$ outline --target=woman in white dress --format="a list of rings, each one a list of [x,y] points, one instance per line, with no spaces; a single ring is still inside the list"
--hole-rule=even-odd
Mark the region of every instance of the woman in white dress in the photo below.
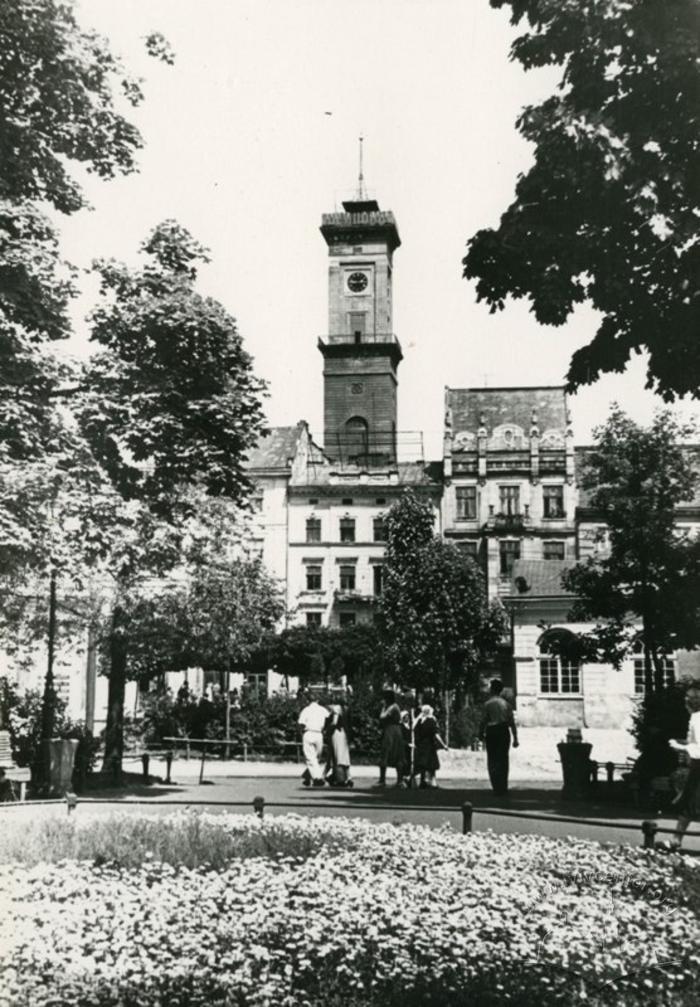
[[[330,785],[339,786],[353,786],[350,776],[349,725],[347,713],[341,704],[333,704],[330,708],[330,713],[324,729],[325,736],[330,758],[330,772],[327,778]]]
[[[678,815],[675,835],[672,844],[675,848],[680,848],[684,835],[687,830],[691,820],[700,818],[700,687],[693,686],[689,689],[685,700],[690,716],[687,740],[683,744],[672,739],[669,743],[674,750],[685,752],[689,759],[689,771],[683,790],[674,802]]]

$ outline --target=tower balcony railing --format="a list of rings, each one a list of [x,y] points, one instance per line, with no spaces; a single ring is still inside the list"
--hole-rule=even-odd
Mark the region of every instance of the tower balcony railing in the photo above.
[[[343,431],[330,435],[326,435],[324,446],[324,454],[333,467],[343,470],[351,470],[359,472],[381,469],[393,469],[401,462],[423,462],[424,458],[422,433],[418,431],[378,431],[356,432]],[[316,464],[311,458],[308,464]]]
[[[398,340],[395,334],[391,333],[358,332],[354,333],[336,333],[326,334],[319,337],[319,343],[325,345],[357,345],[380,344],[398,344]]]

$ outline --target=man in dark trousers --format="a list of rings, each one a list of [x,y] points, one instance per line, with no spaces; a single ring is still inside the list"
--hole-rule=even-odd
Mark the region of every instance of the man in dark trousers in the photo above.
[[[503,683],[496,678],[490,684],[490,695],[485,703],[479,738],[485,741],[489,776],[494,794],[500,796],[505,796],[508,792],[509,753],[512,732],[513,747],[517,748],[519,744],[513,711],[509,703],[502,697]]]

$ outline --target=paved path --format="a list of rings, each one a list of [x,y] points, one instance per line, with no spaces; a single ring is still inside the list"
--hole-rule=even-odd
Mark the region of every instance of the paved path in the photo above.
[[[582,804],[561,801],[559,785],[549,781],[514,786],[507,802],[498,802],[485,783],[460,779],[445,779],[438,790],[398,790],[392,787],[380,789],[367,779],[358,779],[353,790],[303,788],[299,779],[299,767],[295,767],[295,778],[284,776],[218,778],[202,785],[189,781],[169,785],[131,786],[128,793],[111,791],[91,792],[85,795],[98,801],[95,805],[79,804],[76,815],[85,814],[87,810],[112,811],[116,808],[171,810],[176,805],[205,806],[213,812],[226,811],[225,802],[241,802],[228,809],[233,813],[251,813],[253,798],[259,795],[265,798],[267,815],[297,813],[308,815],[344,815],[382,822],[425,824],[434,827],[448,825],[459,832],[462,826],[462,805],[466,800],[473,804],[473,830],[544,835],[561,838],[567,836],[638,846],[642,844],[641,822],[652,815],[603,802]],[[700,838],[688,838],[685,845],[690,852],[700,853]],[[555,819],[539,820],[517,815],[551,814]],[[65,806],[49,806],[51,814],[65,815]],[[673,820],[659,817],[659,826],[672,827]],[[21,805],[13,805],[14,812],[21,814]]]

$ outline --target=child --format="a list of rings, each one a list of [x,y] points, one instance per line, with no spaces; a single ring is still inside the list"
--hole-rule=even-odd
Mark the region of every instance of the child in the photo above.
[[[420,714],[414,724],[414,771],[420,774],[420,784],[422,788],[437,787],[435,774],[440,767],[437,751],[442,749],[447,751],[447,747],[439,734],[432,707],[426,704],[422,706]]]

